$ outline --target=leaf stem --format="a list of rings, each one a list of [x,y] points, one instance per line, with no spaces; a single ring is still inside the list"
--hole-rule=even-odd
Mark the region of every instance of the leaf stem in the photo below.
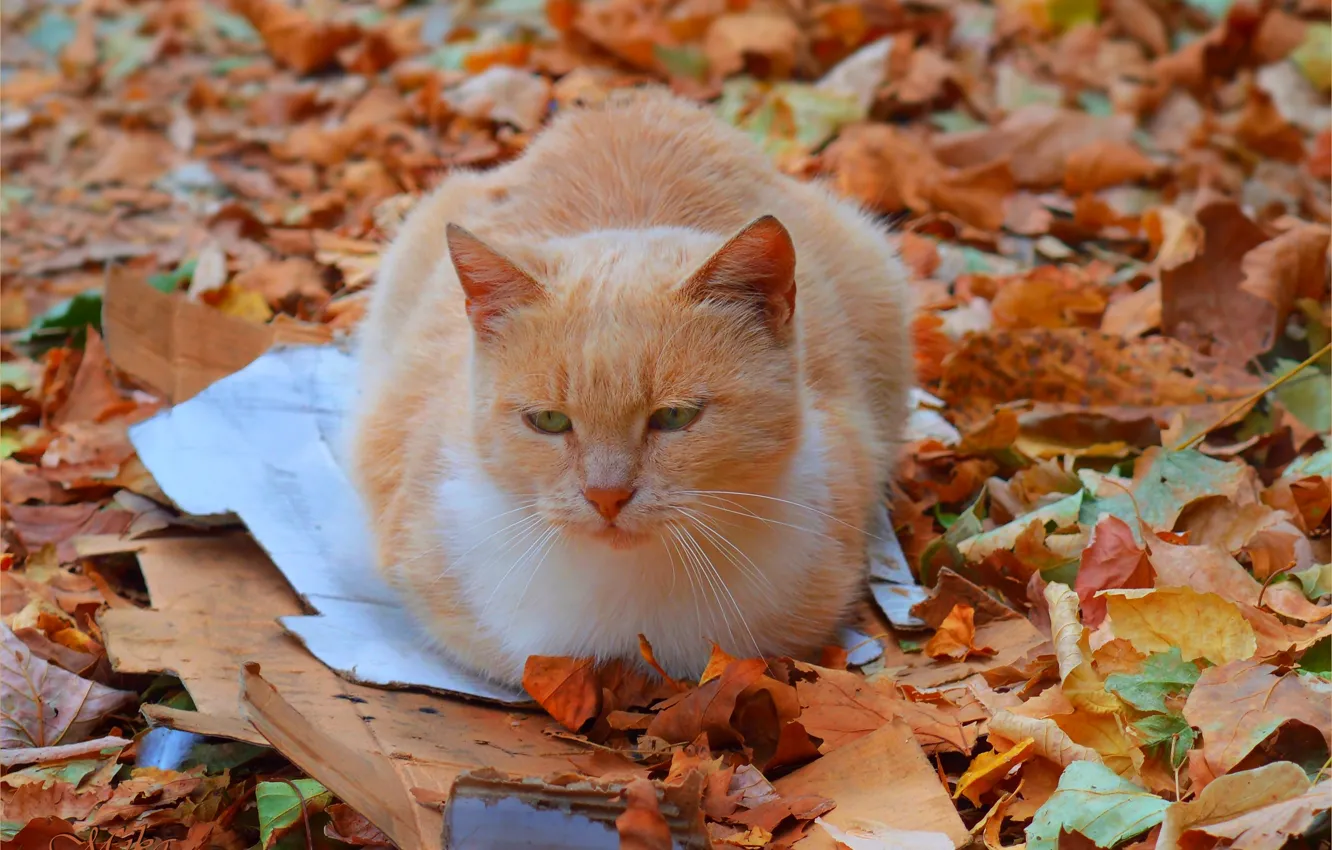
[[[1182,451],[1193,447],[1199,443],[1212,431],[1227,423],[1233,416],[1251,405],[1269,392],[1284,384],[1332,350],[1331,342],[1296,367],[1255,393],[1243,399],[1212,424],[1187,440],[1175,446],[1174,451]]]

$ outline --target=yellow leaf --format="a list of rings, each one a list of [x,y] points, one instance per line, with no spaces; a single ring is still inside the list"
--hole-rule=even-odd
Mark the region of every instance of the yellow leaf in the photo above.
[[[730,663],[736,660],[713,642],[710,658],[699,681],[699,687],[721,676],[723,672]]]
[[[1120,776],[1136,781],[1145,759],[1143,752],[1126,733],[1122,719],[1114,714],[1097,714],[1085,711],[1077,711],[1071,714],[1054,716],[1052,719],[1076,744],[1090,748],[1097,752],[1104,764]]]
[[[216,308],[225,314],[260,324],[267,323],[273,314],[261,293],[228,283],[211,293],[208,299]]]
[[[1076,707],[1092,713],[1105,714],[1123,711],[1123,704],[1116,695],[1105,690],[1103,679],[1090,662],[1089,636],[1080,621],[1079,602],[1076,592],[1066,585],[1055,582],[1046,586],[1045,595],[1050,611],[1052,633],[1064,696]]]
[[[1252,657],[1258,647],[1253,627],[1244,619],[1239,606],[1213,593],[1201,593],[1189,587],[1168,587],[1151,590],[1108,590],[1101,594],[1106,597],[1112,633],[1117,637],[1127,639],[1138,651],[1151,654],[1178,647],[1184,660],[1203,658],[1217,665]]]
[[[1012,747],[1001,752],[993,751],[983,753],[977,756],[959,780],[954,799],[964,795],[974,804],[980,806],[980,797],[1005,778],[1013,767],[1025,761],[1034,755],[1034,739],[1029,737],[1022,740]]]
[[[1022,741],[1029,738],[1033,740],[1033,753],[1065,767],[1075,761],[1091,761],[1102,763],[1102,758],[1093,748],[1076,743],[1053,719],[1024,717],[1007,710],[1001,710],[992,717],[988,727],[991,735],[998,735],[1013,741]]]

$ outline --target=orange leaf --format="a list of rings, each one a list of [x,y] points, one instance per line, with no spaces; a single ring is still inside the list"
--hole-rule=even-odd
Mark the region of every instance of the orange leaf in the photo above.
[[[740,694],[764,674],[767,665],[761,658],[731,661],[720,675],[696,689],[670,698],[648,728],[648,733],[672,743],[680,743],[694,740],[702,732],[707,733],[709,741],[716,746],[728,746],[740,742],[740,736],[730,721]]]
[[[993,788],[1007,776],[1013,767],[1025,761],[1033,756],[1034,739],[1026,738],[1011,748],[1001,752],[997,751],[986,752],[977,756],[959,780],[953,798],[964,796],[974,804],[979,806],[982,795]]]
[[[258,31],[272,57],[278,62],[302,74],[320,70],[334,63],[339,50],[357,40],[361,32],[355,24],[334,23],[319,21],[276,0],[232,0],[232,8],[250,22]]]
[[[620,838],[619,847],[623,850],[672,850],[672,839],[670,829],[660,810],[655,785],[647,779],[637,778],[627,784],[622,794],[627,802],[626,810],[616,820],[616,828]]]
[[[568,729],[576,732],[600,712],[602,698],[602,689],[594,668],[594,658],[575,659],[566,657],[532,656],[526,660],[523,677],[523,688],[550,715]]]
[[[924,651],[930,657],[938,660],[945,659],[960,661],[972,655],[986,656],[995,654],[995,650],[989,647],[975,647],[974,607],[960,603],[955,605],[936,632],[925,645]]]

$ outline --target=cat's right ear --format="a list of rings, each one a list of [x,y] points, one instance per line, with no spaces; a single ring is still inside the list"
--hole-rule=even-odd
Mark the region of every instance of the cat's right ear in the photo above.
[[[539,283],[511,261],[461,226],[449,222],[446,228],[446,237],[450,256],[466,298],[466,312],[478,336],[488,336],[494,333],[500,318],[511,310],[538,299],[543,291]]]

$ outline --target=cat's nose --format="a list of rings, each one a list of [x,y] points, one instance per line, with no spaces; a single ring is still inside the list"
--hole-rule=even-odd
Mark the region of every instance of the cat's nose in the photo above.
[[[624,506],[633,496],[636,490],[620,487],[588,487],[583,491],[586,498],[596,509],[601,516],[609,522],[616,518]]]

